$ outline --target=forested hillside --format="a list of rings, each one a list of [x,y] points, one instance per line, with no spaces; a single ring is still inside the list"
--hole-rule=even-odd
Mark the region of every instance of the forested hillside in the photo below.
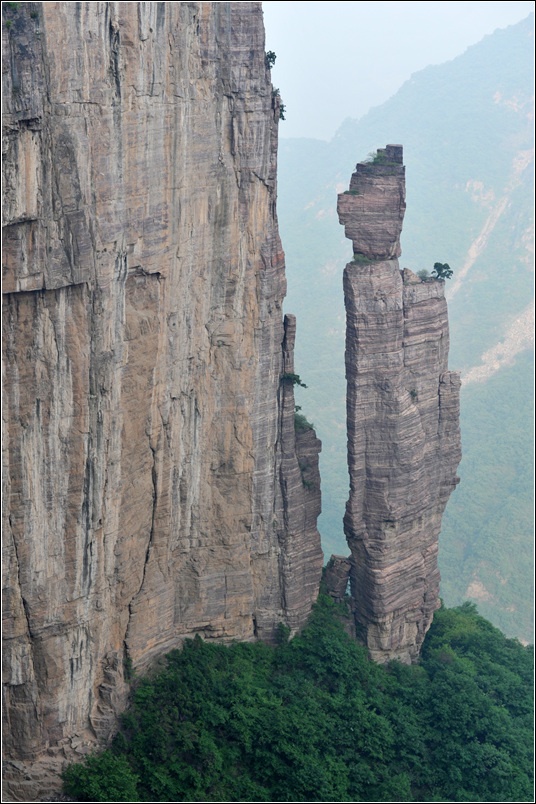
[[[463,458],[459,471],[462,482],[451,498],[444,517],[440,546],[443,597],[449,606],[474,598],[481,611],[508,634],[533,640],[532,613],[533,587],[532,467],[533,243],[533,15],[519,24],[494,33],[453,61],[416,73],[394,97],[359,120],[347,120],[330,143],[308,140],[280,140],[278,217],[287,259],[288,293],[286,307],[298,316],[296,366],[309,389],[299,392],[298,402],[316,427],[323,444],[321,463],[323,510],[320,525],[325,554],[347,552],[341,524],[347,495],[344,354],[345,320],[341,274],[352,253],[336,215],[336,194],[346,188],[347,175],[368,153],[388,143],[403,143],[406,168],[407,209],[402,237],[401,267],[430,271],[436,261],[449,263],[455,274],[447,283],[451,341],[450,368],[462,371],[461,421]]]
[[[532,650],[508,638],[477,614],[473,604],[438,611],[426,640],[420,665],[408,666],[394,662],[384,667],[367,660],[366,651],[343,630],[348,623],[346,609],[322,595],[305,630],[289,643],[282,628],[279,648],[258,644],[210,645],[198,638],[187,642],[182,651],[171,652],[157,676],[134,683],[133,698],[111,750],[70,768],[64,774],[66,792],[82,801],[526,801],[532,800]]]

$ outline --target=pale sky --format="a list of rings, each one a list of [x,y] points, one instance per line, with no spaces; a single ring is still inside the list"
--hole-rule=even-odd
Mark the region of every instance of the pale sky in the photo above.
[[[371,107],[380,105],[393,95],[412,74],[431,64],[439,64],[454,58],[495,30],[518,22],[535,10],[533,1],[512,2],[353,2],[263,2],[267,49],[276,52],[277,59],[272,71],[272,83],[278,88],[286,108],[285,119],[280,126],[280,137],[309,137],[330,140],[346,117],[361,118]]]

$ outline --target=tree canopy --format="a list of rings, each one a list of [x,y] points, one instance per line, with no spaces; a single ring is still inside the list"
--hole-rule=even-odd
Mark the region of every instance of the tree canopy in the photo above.
[[[383,667],[370,662],[364,649],[348,636],[344,627],[347,612],[322,595],[305,629],[290,641],[283,637],[276,648],[260,643],[222,645],[206,643],[197,637],[167,656],[165,668],[156,676],[135,681],[131,704],[111,749],[67,769],[63,775],[66,792],[82,801],[476,801],[532,801],[532,651],[509,639],[480,616],[472,604],[438,611],[424,646],[421,665],[408,666],[395,662]]]
[[[448,264],[442,264],[437,261],[434,265],[432,273],[433,276],[438,279],[447,279],[451,277],[453,273],[453,271]]]

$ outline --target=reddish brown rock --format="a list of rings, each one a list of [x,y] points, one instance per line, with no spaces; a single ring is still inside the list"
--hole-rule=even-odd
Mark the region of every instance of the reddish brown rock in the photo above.
[[[332,555],[329,560],[325,569],[324,580],[327,592],[336,602],[343,602],[347,594],[350,579],[351,567],[351,558],[336,555]]]
[[[311,601],[317,598],[324,555],[318,550],[320,536],[316,527],[317,519],[321,512],[319,462],[318,458],[321,446],[312,427],[298,425],[295,419],[294,378],[294,347],[296,331],[296,318],[288,314],[284,319],[285,335],[283,343],[283,377],[280,389],[280,430],[279,453],[280,479],[275,509],[278,539],[281,546],[280,569],[284,607],[288,615],[288,623],[293,633],[301,626],[310,611]]]
[[[345,226],[345,234],[353,243],[354,254],[372,260],[399,258],[400,254],[400,237],[405,209],[405,168],[403,164],[403,151],[401,145],[387,145],[385,149],[378,149],[373,161],[356,164],[356,169],[351,178],[349,190],[339,195],[337,207],[340,223]]]
[[[400,272],[397,260],[384,257],[398,254],[405,193],[403,168],[395,165],[388,186],[385,180],[385,164],[358,165],[352,181],[355,187],[366,176],[363,212],[340,201],[341,221],[354,241],[354,253],[368,256],[348,264],[344,273],[344,290],[347,315],[346,361],[350,493],[344,521],[347,540],[352,552],[351,581],[357,631],[375,660],[384,662],[394,658],[407,662],[415,661],[439,601],[438,540],[444,507],[458,480],[455,472],[461,457],[459,425],[459,375],[448,371],[448,320],[443,281],[422,282],[410,271]],[[387,224],[381,237],[385,210]]]
[[[2,5],[12,24],[4,27],[4,334],[5,403],[3,409],[5,775],[8,795],[20,800],[41,797],[58,786],[61,763],[109,737],[126,697],[125,667],[145,670],[155,658],[195,634],[223,641],[273,638],[280,621],[295,630],[303,624],[318,591],[322,557],[316,523],[319,495],[315,466],[320,442],[299,445],[294,437],[292,392],[281,385],[281,377],[292,358],[288,335],[283,355],[284,259],[275,218],[278,104],[265,63],[261,3],[53,3]],[[303,484],[299,461],[304,449],[310,463],[311,489]]]

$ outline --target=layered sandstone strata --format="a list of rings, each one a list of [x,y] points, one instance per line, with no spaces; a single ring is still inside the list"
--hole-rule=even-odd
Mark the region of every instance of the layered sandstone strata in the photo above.
[[[57,782],[58,763],[108,737],[127,695],[126,669],[145,670],[154,658],[195,634],[220,640],[273,639],[280,621],[296,631],[304,622],[317,593],[323,559],[315,520],[319,509],[318,442],[312,433],[295,441],[293,391],[281,377],[292,368],[293,320],[284,328],[281,306],[285,291],[284,259],[275,216],[278,103],[265,62],[261,3],[3,3],[4,88],[4,422],[3,457],[5,769],[9,795],[20,800],[44,796]]]
[[[311,426],[296,426],[295,417],[294,380],[294,348],[296,332],[296,318],[287,314],[284,319],[285,333],[283,343],[283,370],[279,401],[280,421],[277,462],[280,481],[277,486],[275,508],[278,542],[281,546],[279,579],[283,595],[283,606],[288,613],[287,624],[294,633],[304,622],[310,611],[311,601],[316,599],[319,587],[321,567],[318,562],[318,535],[315,524],[321,512],[319,458],[321,444]]]
[[[351,584],[357,631],[374,659],[382,663],[394,658],[407,662],[415,661],[439,601],[438,540],[444,507],[458,480],[456,470],[461,457],[459,422],[459,375],[448,370],[449,331],[443,280],[422,281],[409,270],[400,271],[397,259],[405,205],[405,179],[401,145],[380,150],[377,161],[357,165],[348,193],[339,196],[338,216],[353,244],[354,258],[344,271],[344,290],[347,319],[346,353],[348,453],[350,493],[344,520],[346,538],[351,549]]]

